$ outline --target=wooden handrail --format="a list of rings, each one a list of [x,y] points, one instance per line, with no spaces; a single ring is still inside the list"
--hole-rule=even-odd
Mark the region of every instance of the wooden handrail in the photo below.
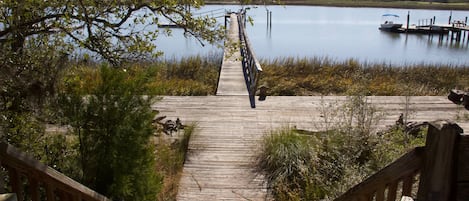
[[[254,51],[251,44],[246,32],[246,19],[245,10],[242,10],[237,14],[239,26],[239,34],[241,45],[241,53],[243,60],[243,69],[248,86],[249,94],[251,101],[251,107],[255,108],[255,97],[258,86],[258,84],[262,71],[263,71],[261,66],[255,55]]]
[[[419,172],[423,163],[424,147],[417,147],[378,172],[365,180],[361,183],[355,186],[334,201],[364,200],[372,200],[375,196],[377,201],[384,200],[385,195],[384,194],[387,188],[387,201],[394,201],[398,195],[397,194],[398,183],[403,182],[402,189],[402,196],[411,196],[412,186],[415,177]]]
[[[10,184],[14,194],[15,192],[19,201],[23,201],[23,195],[26,194],[30,197],[32,201],[37,201],[40,199],[39,192],[40,188],[45,188],[47,200],[55,201],[58,197],[60,201],[72,200],[70,201],[109,201],[111,200],[102,195],[77,182],[61,173],[41,163],[37,160],[25,153],[6,143],[0,143],[0,163],[8,172]],[[23,183],[23,178],[27,178],[28,188],[28,192],[26,192]]]

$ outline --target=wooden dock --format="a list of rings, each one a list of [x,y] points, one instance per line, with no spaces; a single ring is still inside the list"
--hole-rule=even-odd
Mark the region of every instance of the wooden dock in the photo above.
[[[465,20],[452,20],[451,14],[448,20],[448,23],[441,23],[437,24],[435,17],[427,19],[420,19],[417,24],[410,24],[410,12],[408,12],[406,24],[400,28],[394,29],[387,29],[379,28],[380,30],[394,32],[398,33],[415,34],[436,34],[440,35],[440,40],[442,40],[444,35],[448,35],[447,39],[458,41],[462,41],[467,40],[469,43],[469,27],[467,23],[468,17],[465,18]]]
[[[349,98],[342,96],[291,96],[285,97],[281,96],[267,97],[266,101],[257,102],[255,109],[252,104],[253,92],[249,93],[247,89],[255,91],[255,87],[247,87],[245,76],[251,74],[243,72],[243,63],[246,59],[241,57],[237,46],[228,46],[237,48],[225,51],[216,96],[166,96],[153,105],[153,109],[160,111],[160,115],[173,119],[179,118],[185,125],[196,124],[196,129],[189,142],[188,152],[178,190],[177,200],[183,201],[230,200],[251,200],[255,201],[272,200],[267,188],[264,176],[256,171],[255,161],[264,135],[276,129],[287,128],[294,128],[315,131],[323,130],[325,126],[324,112],[342,106]],[[469,118],[469,112],[462,107],[454,104],[445,97],[439,96],[409,97],[387,97],[368,97],[368,102],[376,108],[381,115],[379,123],[375,126],[377,130],[396,123],[401,113],[407,113],[410,121],[431,121],[439,119],[455,119],[462,128],[469,128],[469,124],[464,122]],[[240,26],[236,14],[230,14],[229,43],[238,43]]]
[[[160,114],[172,119],[179,118],[186,124],[194,123],[198,126],[189,143],[189,153],[184,168],[179,188],[178,200],[270,200],[263,176],[255,172],[255,156],[261,145],[262,137],[273,130],[288,127],[294,127],[307,130],[323,130],[325,123],[322,111],[330,105],[341,107],[348,97],[338,96],[269,96],[265,101],[257,103],[256,109],[251,109],[247,96],[219,96],[183,97],[167,96],[157,103],[153,107],[161,112]],[[437,96],[409,97],[406,102],[406,97],[394,96],[395,97],[382,96],[378,97],[369,97],[369,101],[378,111],[382,115],[376,129],[382,129],[395,123],[401,113],[408,111],[410,121],[431,121],[439,119],[447,119],[454,120],[464,129],[469,129],[469,124],[467,120],[468,111],[461,106],[455,105],[444,96]]]
[[[243,71],[242,60],[240,50],[238,45],[240,41],[239,28],[238,18],[236,13],[230,13],[230,24],[227,35],[227,41],[226,41],[222,64],[220,74],[216,95],[249,95]]]

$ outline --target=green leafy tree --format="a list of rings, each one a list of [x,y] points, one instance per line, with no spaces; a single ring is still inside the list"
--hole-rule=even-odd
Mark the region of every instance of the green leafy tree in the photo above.
[[[40,0],[6,0],[0,2],[0,43],[4,49],[8,49],[15,52],[19,52],[24,48],[27,41],[39,35],[46,35],[57,40],[66,40],[67,44],[61,47],[71,52],[75,48],[80,47],[91,51],[114,64],[117,64],[124,60],[132,60],[146,58],[152,54],[157,54],[154,41],[159,33],[157,27],[147,25],[158,25],[161,19],[165,19],[182,27],[185,32],[198,38],[212,43],[218,41],[223,35],[223,28],[216,23],[214,18],[206,16],[194,16],[190,11],[189,6],[198,8],[203,5],[203,1],[178,1],[172,0],[168,1],[156,0],[124,0],[120,1],[112,0],[97,1],[93,0],[79,0],[75,1],[59,0],[46,1]]]
[[[101,82],[91,91],[86,94],[74,91],[72,86],[61,92],[62,101],[57,103],[58,84],[69,59],[79,50],[83,50],[98,59],[102,59],[117,67],[126,62],[151,58],[160,54],[156,49],[155,39],[161,34],[169,34],[168,30],[159,32],[156,26],[163,19],[181,26],[187,34],[194,36],[201,41],[215,42],[223,37],[223,27],[217,25],[216,20],[210,17],[196,17],[191,14],[189,7],[201,7],[204,1],[148,0],[73,0],[1,0],[0,6],[0,138],[32,153],[36,156],[56,165],[65,172],[73,172],[79,180],[102,193],[116,199],[133,200],[155,200],[154,191],[158,190],[153,169],[153,152],[148,141],[151,134],[150,121],[154,114],[149,108],[150,99],[142,99],[140,88],[142,80],[128,81],[122,71],[105,68],[101,70]],[[53,107],[61,108],[68,124],[72,126],[76,135],[66,139],[72,141],[77,140],[77,154],[69,154],[79,156],[80,171],[58,163],[66,159],[59,157],[64,150],[74,148],[60,143],[49,144],[48,137],[45,133],[45,123],[58,123],[53,116],[58,115]],[[61,141],[54,138],[50,142]]]
[[[96,87],[87,92],[86,96],[73,84],[77,83],[72,78],[65,82],[66,91],[61,96],[60,100],[63,107],[63,115],[67,121],[73,128],[73,133],[77,139],[79,154],[79,163],[82,174],[78,175],[83,183],[103,194],[118,200],[155,200],[161,178],[156,177],[154,153],[150,138],[153,134],[152,120],[155,114],[151,109],[153,98],[148,96],[144,97],[142,93],[145,89],[145,76],[141,75],[136,78],[129,78],[127,73],[119,69],[115,69],[104,66],[99,70],[100,76]]]

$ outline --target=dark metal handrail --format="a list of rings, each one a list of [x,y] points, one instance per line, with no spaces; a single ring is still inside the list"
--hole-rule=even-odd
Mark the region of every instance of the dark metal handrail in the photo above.
[[[255,98],[256,92],[258,88],[258,83],[262,72],[262,68],[259,62],[256,57],[253,49],[246,32],[246,19],[245,10],[241,10],[236,17],[238,17],[239,29],[240,45],[243,66],[243,70],[245,75],[246,82],[248,86],[248,89],[251,102],[251,107],[255,109]]]

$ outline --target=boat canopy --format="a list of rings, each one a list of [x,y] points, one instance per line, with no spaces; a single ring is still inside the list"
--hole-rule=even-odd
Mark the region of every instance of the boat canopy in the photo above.
[[[381,16],[386,17],[391,17],[389,16],[395,17],[399,17],[399,15],[393,14],[385,14]]]

